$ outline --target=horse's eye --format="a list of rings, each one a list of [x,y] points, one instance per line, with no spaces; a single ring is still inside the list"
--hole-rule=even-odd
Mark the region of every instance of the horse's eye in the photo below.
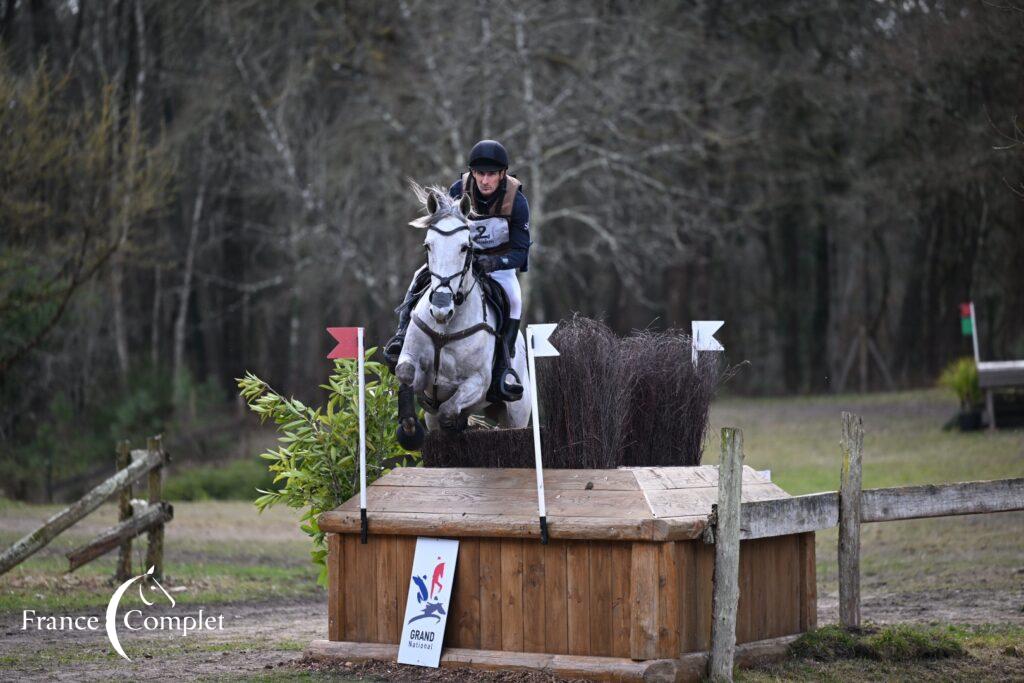
[[[463,245],[461,249],[462,252],[464,253],[468,251],[469,250],[469,246],[467,245]]]

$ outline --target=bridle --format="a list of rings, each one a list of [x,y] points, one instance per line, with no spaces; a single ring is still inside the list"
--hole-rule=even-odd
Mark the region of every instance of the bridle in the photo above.
[[[455,306],[460,306],[476,286],[476,279],[468,292],[463,293],[462,288],[465,276],[472,266],[474,258],[474,252],[470,243],[462,269],[456,273],[446,276],[435,273],[429,269],[429,258],[428,262],[428,273],[439,281],[439,285],[431,287],[429,291],[429,300],[434,306],[444,307],[453,302]],[[428,226],[428,230],[434,231],[444,236],[449,236],[465,230],[470,230],[467,223],[447,231],[443,230],[433,225]],[[459,278],[458,285],[454,290],[451,285],[451,280]],[[438,291],[445,287],[448,292]]]
[[[442,349],[450,342],[468,338],[482,331],[497,336],[497,332],[486,323],[486,302],[483,307],[484,321],[462,330],[451,333],[435,331],[415,314],[412,317],[412,322],[430,339],[434,353],[434,369],[432,387],[432,397],[423,396],[421,400],[429,407],[435,409],[439,406],[437,378],[440,371],[441,355]],[[460,271],[445,277],[430,270],[428,257],[428,273],[439,280],[439,284],[429,290],[429,301],[436,306],[446,306],[453,301],[456,307],[461,305],[476,286],[479,278],[475,279],[469,291],[462,293],[464,277],[472,266],[475,256],[471,243],[463,267]],[[447,231],[441,229],[433,225],[428,226],[428,230],[434,231],[444,236],[449,236],[464,230],[469,231],[469,225],[465,224]],[[450,282],[459,277],[458,287],[453,290]],[[447,292],[438,291],[442,288],[447,288]]]

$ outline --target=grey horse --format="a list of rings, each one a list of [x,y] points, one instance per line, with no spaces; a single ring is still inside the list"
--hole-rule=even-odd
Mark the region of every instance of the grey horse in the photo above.
[[[522,380],[524,390],[522,398],[514,402],[491,404],[485,398],[491,380],[496,316],[486,303],[472,266],[473,244],[471,237],[471,201],[467,195],[456,201],[440,187],[423,188],[413,182],[412,187],[428,212],[409,224],[425,231],[424,243],[431,280],[430,291],[417,302],[395,371],[400,382],[411,387],[425,411],[427,428],[432,431],[439,428],[458,429],[464,426],[469,415],[482,412],[503,427],[520,428],[528,424],[531,411],[531,381],[528,375],[524,336],[519,334],[512,366]]]

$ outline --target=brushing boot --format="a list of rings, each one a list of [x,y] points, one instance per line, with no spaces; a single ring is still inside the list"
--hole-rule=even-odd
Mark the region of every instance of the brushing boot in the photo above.
[[[500,335],[496,336],[495,351],[495,356],[491,382],[486,399],[492,403],[517,401],[523,396],[523,386],[517,373],[511,368],[510,359],[514,353],[520,320],[514,319],[507,319]]]

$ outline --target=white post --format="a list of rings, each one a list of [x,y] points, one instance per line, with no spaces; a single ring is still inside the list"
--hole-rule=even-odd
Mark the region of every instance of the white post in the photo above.
[[[533,325],[527,325],[527,355],[530,380],[532,411],[531,419],[532,423],[535,455],[536,478],[538,497],[538,508],[541,531],[541,543],[546,545],[548,538],[544,489],[542,456],[539,417],[538,388],[537,374],[535,368],[535,347]]]
[[[974,355],[976,363],[980,363],[980,354],[979,349],[977,328],[973,300],[969,304],[970,310],[972,333]]]
[[[360,481],[360,506],[361,528],[361,543],[367,543],[368,526],[366,509],[367,505],[366,498],[366,464],[365,441],[365,382],[364,359],[364,327],[357,328],[358,376],[359,393],[358,400],[359,419]]]

